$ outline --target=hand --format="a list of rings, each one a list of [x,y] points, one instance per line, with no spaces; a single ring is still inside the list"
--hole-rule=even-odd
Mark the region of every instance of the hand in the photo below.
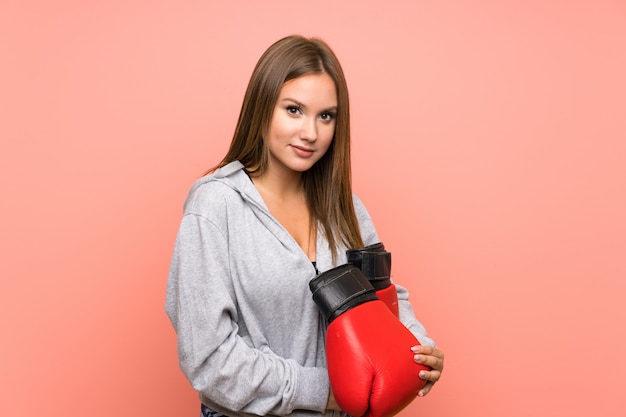
[[[411,350],[415,353],[414,359],[416,363],[431,367],[431,371],[422,371],[419,376],[422,379],[427,381],[426,385],[418,392],[418,396],[422,397],[429,393],[435,383],[440,379],[444,364],[444,353],[435,347],[420,345],[412,346]]]

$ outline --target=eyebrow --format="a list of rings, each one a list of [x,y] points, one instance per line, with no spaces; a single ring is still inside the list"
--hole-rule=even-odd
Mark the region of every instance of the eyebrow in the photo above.
[[[283,101],[289,101],[295,104],[299,107],[307,109],[307,106],[297,100],[292,98],[287,97],[280,100]],[[322,111],[322,112],[329,111],[337,111],[338,107],[336,106],[332,106],[323,110]]]

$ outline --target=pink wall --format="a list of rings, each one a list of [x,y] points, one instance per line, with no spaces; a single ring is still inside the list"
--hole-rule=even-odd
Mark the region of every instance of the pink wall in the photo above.
[[[355,189],[369,207],[385,244],[393,251],[396,280],[410,288],[417,312],[448,356],[443,380],[428,397],[416,400],[401,416],[479,417],[626,415],[625,376],[626,204],[626,4],[622,1],[393,1],[382,4],[357,1],[295,3],[280,1],[249,2],[169,1],[3,1],[0,5],[0,211],[1,278],[0,416],[35,416],[197,416],[199,404],[177,367],[174,335],[163,310],[166,273],[184,197],[193,180],[222,156],[229,141],[248,77],[260,53],[272,42],[289,33],[322,36],[334,47],[345,67],[353,100]]]

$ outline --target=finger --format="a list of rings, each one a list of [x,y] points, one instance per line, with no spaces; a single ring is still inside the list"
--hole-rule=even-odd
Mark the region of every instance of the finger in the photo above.
[[[434,382],[427,382],[423,388],[418,392],[418,396],[421,397],[423,397],[429,393],[432,388],[432,387],[434,384]]]
[[[419,364],[427,366],[434,370],[441,371],[443,370],[443,359],[435,356],[423,354],[414,354],[414,361]]]
[[[435,347],[424,345],[416,345],[411,348],[412,351],[417,354],[418,353],[422,354],[435,356],[443,360],[444,358],[444,354],[442,351]]]
[[[441,372],[436,370],[428,371],[422,370],[424,371],[420,371],[419,376],[422,379],[433,383],[439,381],[439,380],[441,376]]]

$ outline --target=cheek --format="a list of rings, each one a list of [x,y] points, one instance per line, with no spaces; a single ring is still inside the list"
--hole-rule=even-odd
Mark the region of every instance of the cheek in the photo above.
[[[320,139],[321,139],[328,144],[326,145],[329,146],[333,139],[335,134],[335,127],[334,125],[330,126],[325,126],[319,131],[320,135]]]
[[[321,148],[322,146],[325,153],[331,145],[334,138],[334,130],[332,130],[326,134],[324,134],[324,136],[322,140],[317,140]]]
[[[297,132],[297,125],[295,125],[293,119],[288,117],[274,116],[271,123],[270,128],[270,135],[276,138],[280,138],[293,135],[294,132]]]

